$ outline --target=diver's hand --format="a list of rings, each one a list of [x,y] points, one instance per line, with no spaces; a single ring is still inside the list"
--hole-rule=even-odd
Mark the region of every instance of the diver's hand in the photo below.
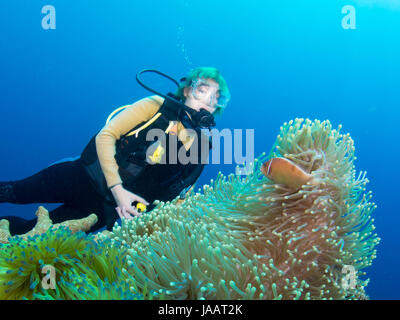
[[[121,219],[123,218],[128,219],[133,219],[132,215],[135,216],[139,216],[141,215],[132,204],[134,201],[140,202],[146,205],[150,205],[146,200],[139,196],[123,188],[121,184],[111,187],[111,191],[115,200],[117,204],[116,210]]]

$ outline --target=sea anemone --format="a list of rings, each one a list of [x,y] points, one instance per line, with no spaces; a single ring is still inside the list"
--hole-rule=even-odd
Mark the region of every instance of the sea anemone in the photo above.
[[[128,247],[128,267],[122,271],[126,278],[138,291],[148,288],[155,296],[162,294],[171,299],[366,299],[365,288],[369,281],[360,279],[364,268],[370,266],[376,255],[375,247],[379,241],[374,229],[371,213],[377,206],[370,201],[371,192],[365,193],[365,172],[356,176],[354,165],[354,148],[353,141],[348,134],[341,134],[327,121],[297,119],[284,124],[269,157],[262,155],[252,163],[252,172],[244,177],[232,174],[226,177],[221,174],[201,191],[192,194],[180,205],[175,201],[158,204],[154,210],[114,228],[110,238]],[[313,176],[313,180],[296,190],[269,180],[263,175],[260,169],[263,163],[271,157],[285,157]]]
[[[151,212],[113,227],[113,232],[107,234],[87,235],[83,232],[72,233],[70,229],[64,226],[45,228],[44,233],[31,236],[10,238],[5,231],[4,236],[9,243],[0,245],[0,299],[263,299],[366,299],[365,287],[368,283],[364,269],[372,264],[379,239],[375,233],[371,213],[377,207],[371,200],[371,192],[366,192],[365,186],[368,181],[365,172],[355,173],[353,141],[348,134],[342,134],[327,121],[297,119],[284,124],[268,157],[264,153],[251,164],[252,171],[246,176],[218,174],[217,178],[196,193],[192,192],[183,203],[178,199],[165,203],[160,202]],[[270,180],[263,174],[269,172],[261,169],[267,160],[280,157],[302,170],[307,178],[306,184],[284,184],[288,177],[279,182]],[[44,289],[42,269],[49,265],[56,271],[56,289]]]
[[[122,247],[110,246],[105,242],[95,242],[93,236],[88,236],[82,231],[74,233],[67,227],[60,226],[56,228],[51,227],[43,234],[31,236],[26,238],[17,236],[10,238],[9,244],[0,244],[0,299],[30,299],[34,298],[59,299],[97,299],[101,297],[106,298],[132,298],[131,292],[121,277],[121,271],[125,262],[125,251]],[[46,266],[54,269],[54,287],[44,286],[43,282],[46,275]]]

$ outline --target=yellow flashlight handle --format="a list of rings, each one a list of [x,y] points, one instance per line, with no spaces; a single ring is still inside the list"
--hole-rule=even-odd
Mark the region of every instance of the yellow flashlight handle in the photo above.
[[[141,212],[142,212],[146,211],[146,207],[147,209],[146,205],[145,205],[142,203],[139,202],[136,204],[136,208]]]

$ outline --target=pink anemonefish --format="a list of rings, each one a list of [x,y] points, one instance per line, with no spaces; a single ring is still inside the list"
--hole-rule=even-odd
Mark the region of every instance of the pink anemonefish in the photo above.
[[[278,157],[269,160],[262,165],[261,168],[262,173],[268,178],[278,184],[282,184],[292,189],[299,189],[303,185],[310,181],[310,183],[314,181],[313,177],[291,161],[285,158]]]

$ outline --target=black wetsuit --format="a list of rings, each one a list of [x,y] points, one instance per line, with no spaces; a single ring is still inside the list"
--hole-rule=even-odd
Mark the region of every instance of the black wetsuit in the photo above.
[[[94,231],[106,225],[109,230],[118,218],[117,212],[115,211],[116,203],[114,202],[105,201],[96,191],[92,185],[86,172],[81,163],[81,159],[63,162],[52,165],[29,177],[16,181],[0,182],[0,187],[6,185],[13,187],[13,192],[9,199],[0,202],[8,202],[16,204],[45,203],[64,203],[62,205],[49,212],[51,220],[55,223],[59,223],[66,220],[79,219],[87,216],[92,213],[96,214],[98,218],[98,222],[92,227],[90,231]],[[2,216],[0,219],[7,219],[10,223],[10,231],[12,235],[25,233],[32,229],[36,223],[36,218],[29,220],[14,216]]]
[[[102,196],[96,189],[82,163],[81,157],[76,160],[61,162],[50,166],[27,178],[15,181],[0,182],[0,202],[7,202],[17,204],[44,203],[62,203],[64,204],[49,212],[51,220],[56,224],[67,220],[84,218],[93,213],[97,215],[98,221],[88,232],[93,232],[105,226],[111,230],[115,222],[119,217],[115,209],[117,205],[113,198]],[[163,201],[169,201],[175,198],[185,188],[193,184],[202,172],[204,165],[195,165],[189,164],[185,166],[188,173],[184,182],[170,172],[179,169],[178,165],[170,165],[149,166],[136,181],[134,185],[122,184],[126,189],[139,195],[146,199],[150,204],[147,208],[147,212],[152,210],[155,206],[152,202],[157,199]],[[36,218],[29,220],[14,216],[2,216],[0,219],[7,219],[10,223],[10,235],[25,233],[32,229],[36,223]]]

